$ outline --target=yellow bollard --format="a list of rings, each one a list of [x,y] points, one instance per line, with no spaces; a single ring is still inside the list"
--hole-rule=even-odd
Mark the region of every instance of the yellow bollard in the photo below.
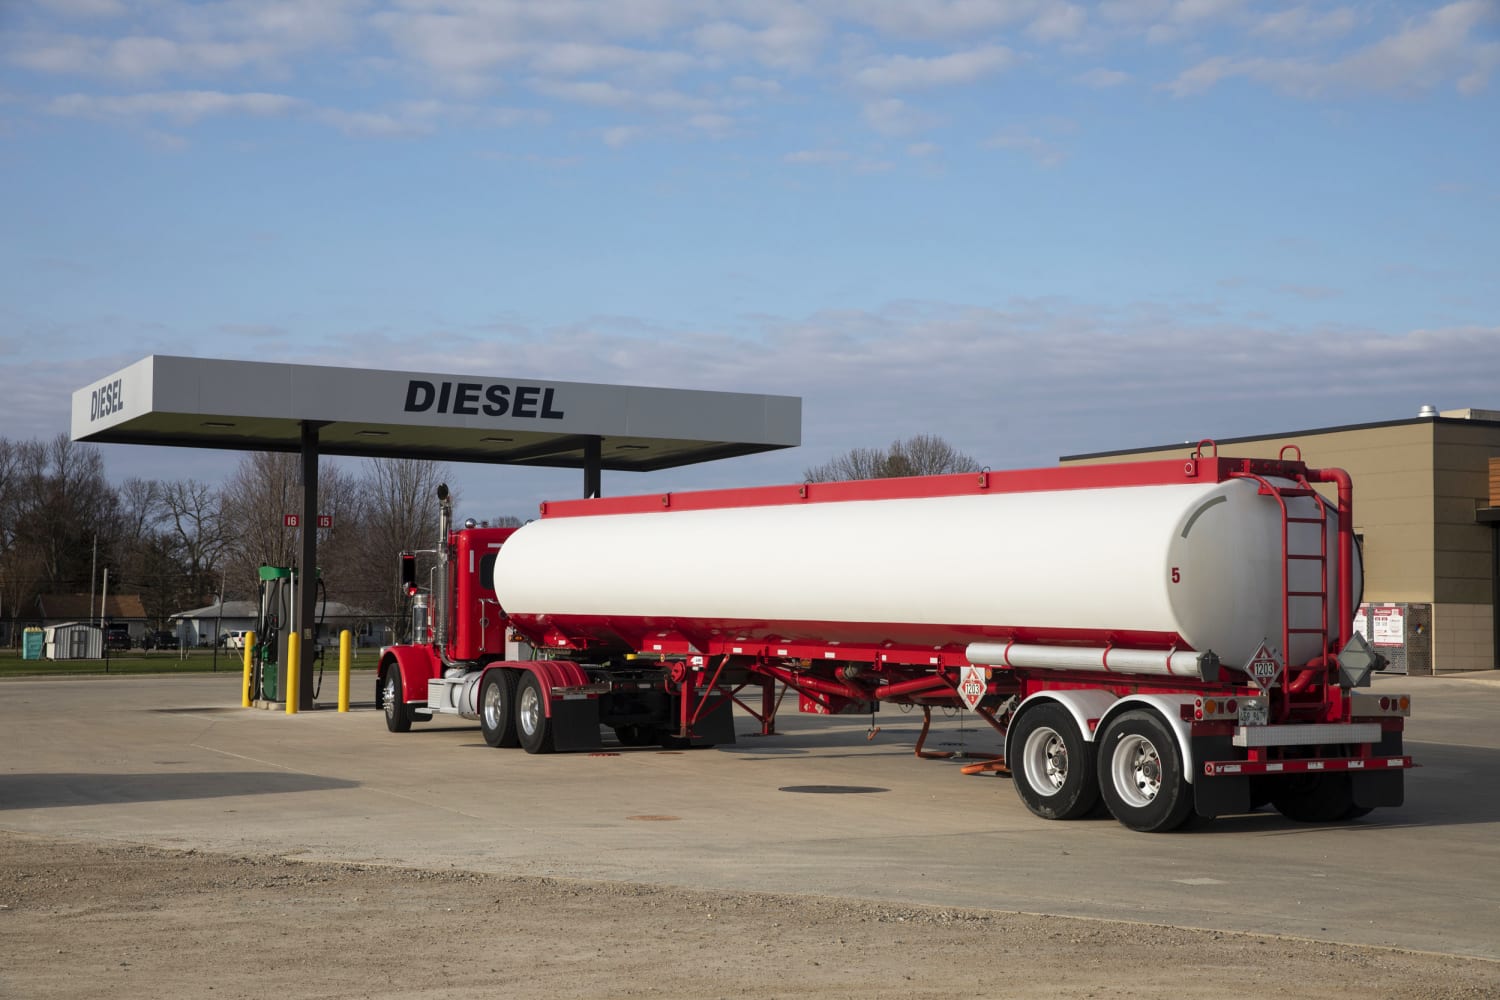
[[[345,629],[340,634],[338,710],[347,713],[349,709],[350,695],[350,676],[352,652],[352,631]]]
[[[296,714],[298,710],[300,673],[300,636],[297,632],[293,631],[287,635],[287,669],[286,714]]]
[[[252,657],[255,637],[253,632],[245,632],[243,636],[243,672],[242,695],[242,707],[252,707],[253,699],[252,685],[253,681],[253,666]]]

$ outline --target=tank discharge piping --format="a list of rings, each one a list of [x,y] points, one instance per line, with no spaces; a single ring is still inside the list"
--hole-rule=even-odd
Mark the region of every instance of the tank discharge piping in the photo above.
[[[1041,670],[1081,670],[1114,673],[1156,675],[1214,681],[1219,679],[1220,660],[1212,651],[1199,652],[1188,650],[1144,650],[1113,647],[1066,647],[1009,643],[973,643],[966,648],[966,656],[971,664]]]

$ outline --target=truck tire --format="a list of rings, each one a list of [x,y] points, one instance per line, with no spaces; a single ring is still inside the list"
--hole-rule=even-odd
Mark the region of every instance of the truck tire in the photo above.
[[[1087,815],[1099,801],[1099,787],[1096,779],[1094,756],[1069,712],[1057,704],[1043,703],[1026,710],[1013,725],[1010,745],[1014,751],[1009,762],[1018,795],[1030,811],[1043,818],[1062,820],[1076,819]]]
[[[1193,815],[1193,791],[1184,774],[1184,763],[1177,742],[1168,726],[1151,711],[1127,711],[1111,721],[1098,741],[1098,773],[1102,796],[1112,815],[1128,828],[1141,832],[1166,832],[1183,826]]]
[[[546,694],[541,681],[535,673],[528,672],[520,682],[515,700],[515,724],[521,746],[530,754],[544,754],[553,752],[554,746],[551,722],[546,713]]]
[[[489,746],[499,748],[513,748],[520,745],[517,729],[516,713],[514,705],[517,685],[514,673],[506,668],[488,670],[482,683],[479,702],[479,715],[481,732],[485,741]]]
[[[393,733],[407,733],[412,727],[412,716],[403,700],[403,690],[399,667],[393,663],[387,670],[382,690],[383,709],[388,730]]]

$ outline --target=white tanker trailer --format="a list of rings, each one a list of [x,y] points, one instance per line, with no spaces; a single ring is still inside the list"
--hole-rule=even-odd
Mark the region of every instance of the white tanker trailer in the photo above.
[[[773,733],[777,683],[798,691],[805,712],[872,711],[882,703],[966,707],[1004,734],[1007,766],[1024,803],[1040,817],[1064,819],[1086,815],[1101,801],[1126,826],[1154,831],[1271,802],[1293,819],[1332,822],[1403,801],[1402,732],[1410,699],[1358,692],[1382,662],[1351,628],[1362,585],[1349,479],[1341,471],[1309,469],[1296,456],[1275,461],[1221,458],[1200,450],[1184,460],[545,503],[541,518],[519,529],[453,528],[444,498],[440,581],[417,642],[383,652],[378,693],[393,731],[437,713],[477,718],[489,743],[543,751],[598,748],[605,728],[626,744],[701,745],[733,741],[732,704],[737,704]],[[506,637],[524,637],[538,658],[506,656]],[[749,686],[760,686],[759,708],[740,698]]]

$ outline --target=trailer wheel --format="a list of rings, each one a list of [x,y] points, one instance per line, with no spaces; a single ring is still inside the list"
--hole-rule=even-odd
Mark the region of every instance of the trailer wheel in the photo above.
[[[513,748],[520,745],[517,729],[516,712],[513,705],[516,694],[516,682],[514,674],[510,670],[501,668],[488,671],[482,683],[479,708],[480,726],[484,740],[489,746],[499,748]]]
[[[520,744],[528,753],[536,754],[552,753],[554,748],[552,727],[546,713],[545,694],[540,680],[535,673],[527,673],[520,682],[515,702],[515,722]]]
[[[1098,801],[1099,791],[1093,755],[1072,717],[1063,707],[1053,704],[1040,704],[1026,711],[1012,726],[1011,746],[1017,750],[1009,761],[1018,794],[1028,809],[1042,818],[1064,820],[1079,818],[1088,814]]]
[[[1179,828],[1193,816],[1193,794],[1184,774],[1183,761],[1176,741],[1168,727],[1153,713],[1146,711],[1129,711],[1110,722],[1099,742],[1098,768],[1102,795],[1111,813],[1124,825],[1139,832],[1163,832]]]
[[[387,670],[382,692],[383,709],[388,730],[394,733],[408,732],[412,725],[412,716],[403,700],[403,690],[399,667],[393,663]]]

